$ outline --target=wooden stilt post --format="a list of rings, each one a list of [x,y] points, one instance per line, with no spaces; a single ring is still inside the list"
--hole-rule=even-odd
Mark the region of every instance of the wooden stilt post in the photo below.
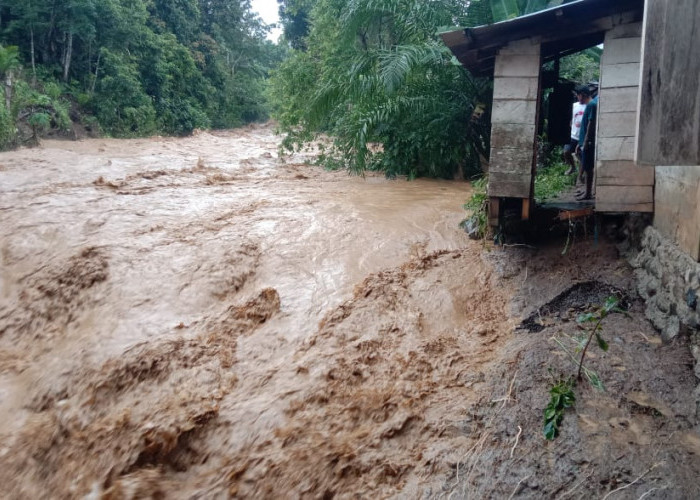
[[[489,201],[488,222],[490,227],[496,227],[499,225],[500,211],[500,198],[496,197],[490,197]]]
[[[530,208],[531,204],[529,198],[523,198],[522,201],[522,221],[526,221],[530,219]]]

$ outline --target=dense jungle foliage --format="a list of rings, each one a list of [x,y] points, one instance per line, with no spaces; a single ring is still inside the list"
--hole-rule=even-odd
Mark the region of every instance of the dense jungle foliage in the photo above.
[[[325,166],[343,167],[359,174],[367,169],[382,170],[389,176],[473,177],[489,159],[491,80],[473,78],[452,55],[438,35],[444,31],[485,24],[561,4],[564,0],[278,0],[283,37],[278,45],[265,39],[269,29],[253,11],[248,0],[0,0],[0,77],[5,83],[5,99],[0,101],[0,149],[46,134],[77,129],[119,137],[141,136],[155,133],[186,134],[197,128],[225,128],[267,118],[269,113],[278,121],[287,148],[301,147],[324,133],[333,144],[320,157]],[[590,68],[588,57],[571,62],[571,71],[583,77]]]
[[[453,177],[460,174],[469,177],[479,172],[489,153],[491,81],[472,77],[453,56],[439,37],[440,32],[503,20],[562,4],[560,0],[280,0],[282,20],[286,38],[294,51],[275,74],[272,83],[272,93],[281,129],[288,134],[285,144],[290,149],[302,146],[322,132],[333,138],[333,146],[322,158],[326,166],[342,165],[357,173],[370,169],[383,170],[389,175]]]
[[[5,98],[0,105],[0,147],[11,145],[29,128],[33,137],[45,130],[68,130],[75,121],[89,129],[119,137],[144,135],[153,133],[182,134],[197,128],[230,127],[268,116],[264,96],[264,82],[269,72],[284,56],[284,48],[265,40],[268,28],[251,10],[249,0],[0,0],[0,76],[5,83]]]
[[[322,132],[333,138],[333,146],[323,158],[327,165],[342,165],[357,173],[370,169],[383,170],[389,175],[453,177],[456,172],[472,173],[479,170],[489,151],[488,109],[491,96],[491,81],[473,78],[452,55],[439,37],[439,32],[462,26],[482,24],[491,20],[491,6],[489,1],[438,0],[428,2],[416,0],[284,0],[282,12],[285,35],[295,50],[274,75],[271,89],[280,126],[287,134],[286,147],[299,147]]]

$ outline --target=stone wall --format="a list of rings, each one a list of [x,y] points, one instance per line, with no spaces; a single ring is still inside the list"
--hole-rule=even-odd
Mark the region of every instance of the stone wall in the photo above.
[[[660,332],[664,341],[670,341],[682,332],[689,335],[691,353],[695,360],[695,376],[700,380],[700,307],[698,303],[700,299],[700,264],[651,226],[644,230],[640,252],[629,260],[635,269],[638,292],[646,303],[646,316]],[[693,393],[700,416],[700,384]]]
[[[700,265],[671,241],[663,236],[654,227],[647,227],[642,238],[641,251],[630,260],[635,270],[639,295],[646,301],[646,316],[660,332],[665,341],[673,340],[682,330],[697,336],[700,323]]]

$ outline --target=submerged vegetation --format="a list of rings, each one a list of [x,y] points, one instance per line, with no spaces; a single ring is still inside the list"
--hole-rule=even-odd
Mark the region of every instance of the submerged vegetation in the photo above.
[[[468,214],[467,218],[461,222],[461,226],[473,239],[480,239],[485,237],[488,231],[488,218],[487,213],[488,207],[487,184],[488,178],[484,176],[475,180],[471,183],[472,193],[469,199],[465,204],[464,207]]]

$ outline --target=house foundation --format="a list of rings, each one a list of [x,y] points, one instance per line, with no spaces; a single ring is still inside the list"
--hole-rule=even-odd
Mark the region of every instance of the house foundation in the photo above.
[[[665,341],[669,341],[676,337],[683,330],[697,331],[700,324],[700,264],[692,259],[670,240],[660,234],[655,228],[650,226],[645,229],[641,244],[641,251],[630,261],[635,270],[638,286],[638,292],[646,303],[646,316],[660,332]]]

